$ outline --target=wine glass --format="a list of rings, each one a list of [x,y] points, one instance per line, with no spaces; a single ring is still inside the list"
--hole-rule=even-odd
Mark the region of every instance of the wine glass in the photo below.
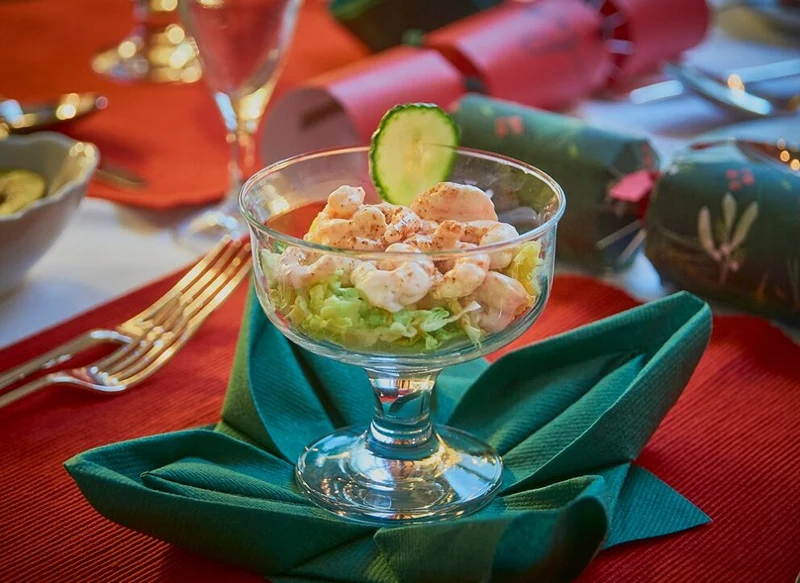
[[[207,211],[178,227],[179,238],[190,246],[200,248],[209,246],[225,235],[236,237],[246,234],[247,228],[238,208],[238,195],[243,181],[255,171],[255,134],[264,111],[277,83],[296,24],[302,0],[180,0],[179,8],[183,20],[197,45],[205,79],[212,91],[227,130],[227,139],[231,152],[228,192],[224,201],[214,209]]]
[[[193,42],[186,34],[184,29],[177,21],[175,14],[178,0],[134,0],[134,27],[130,34],[118,44],[95,55],[91,62],[92,69],[99,74],[121,82],[136,82],[141,81],[183,83],[193,83],[201,78],[201,69]]]
[[[412,253],[343,250],[308,242],[302,238],[332,191],[342,185],[364,186],[368,202],[378,200],[368,174],[368,147],[354,147],[307,154],[273,164],[250,178],[241,190],[240,205],[253,241],[255,292],[269,320],[290,340],[314,353],[365,368],[374,391],[375,412],[370,426],[343,428],[308,445],[296,464],[296,478],[303,492],[319,506],[351,520],[373,524],[390,524],[447,519],[477,510],[489,502],[499,489],[502,473],[502,458],[488,445],[459,429],[431,424],[430,403],[437,375],[444,367],[481,357],[517,339],[541,314],[550,291],[555,251],[556,226],[565,208],[565,196],[556,182],[536,168],[495,154],[461,148],[455,149],[449,181],[478,186],[492,196],[500,220],[513,224],[521,234],[518,238],[478,248]],[[468,312],[443,328],[428,327],[423,335],[410,337],[397,315],[370,304],[369,295],[354,288],[357,265],[368,263],[389,270],[414,262],[431,262],[441,271],[485,252],[505,266],[507,276],[490,271],[483,284],[460,304]],[[306,277],[311,271],[295,270],[298,259],[334,267],[318,282]],[[496,283],[512,276],[519,278],[511,290],[525,283],[523,298],[497,292]],[[425,311],[427,296],[410,308]],[[420,146],[423,150],[447,146]],[[344,271],[349,264],[352,281]],[[448,307],[450,316],[460,308]]]

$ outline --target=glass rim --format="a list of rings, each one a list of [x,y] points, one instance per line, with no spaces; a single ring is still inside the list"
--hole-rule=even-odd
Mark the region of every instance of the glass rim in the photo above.
[[[369,153],[370,146],[350,146],[316,150],[286,158],[272,163],[253,174],[243,185],[239,194],[239,208],[251,228],[289,245],[300,248],[308,252],[334,254],[367,260],[377,260],[403,257],[408,258],[409,252],[394,251],[356,250],[329,246],[307,241],[271,228],[257,220],[245,205],[245,198],[254,185],[263,178],[280,170],[301,162],[337,155],[361,153]],[[456,256],[460,257],[478,254],[499,252],[539,238],[554,228],[562,217],[566,207],[566,198],[563,190],[556,180],[537,167],[507,156],[478,149],[462,147],[452,147],[457,154],[465,154],[472,157],[516,167],[526,173],[534,175],[550,188],[559,203],[553,215],[542,224],[512,239],[468,249],[457,249],[426,251],[417,251],[420,255],[440,259]],[[435,147],[450,147],[435,144]]]

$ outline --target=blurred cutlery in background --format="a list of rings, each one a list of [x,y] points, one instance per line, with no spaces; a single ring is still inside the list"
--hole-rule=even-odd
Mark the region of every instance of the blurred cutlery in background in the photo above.
[[[746,156],[752,160],[764,162],[794,173],[800,173],[800,148],[795,144],[788,143],[785,139],[777,139],[773,142],[767,142],[737,138],[723,138],[712,140],[696,142],[689,144],[689,148],[693,150],[701,150],[724,144],[734,145]]]
[[[776,98],[754,93],[745,87],[745,79],[757,77],[760,81],[794,76],[800,65],[800,59],[773,64],[768,71],[748,71],[730,74],[726,80],[721,80],[687,63],[668,62],[664,64],[664,72],[672,77],[672,80],[643,87],[632,91],[628,97],[631,102],[638,104],[648,103],[688,93],[694,94],[741,117],[766,118],[792,114],[800,108],[800,91],[787,98]]]
[[[148,185],[147,181],[142,177],[129,169],[117,165],[104,162],[101,157],[100,167],[95,171],[94,177],[109,186],[121,188],[127,190],[138,190],[146,188]]]
[[[756,95],[745,89],[743,84],[737,85],[720,81],[686,62],[681,64],[668,62],[665,65],[665,72],[681,82],[685,89],[719,106],[735,113],[758,118],[764,118],[790,114],[794,112],[800,105],[796,97],[789,99],[777,99],[760,95]]]
[[[749,84],[783,79],[800,75],[800,59],[791,59],[762,65],[739,68],[725,72],[724,76],[720,79],[708,73],[705,74],[721,83],[725,83],[730,87],[742,89]],[[637,104],[650,103],[683,95],[687,92],[683,84],[676,78],[644,86],[633,90],[629,94],[630,102]]]
[[[94,93],[68,93],[50,102],[23,104],[14,99],[0,97],[0,138],[12,133],[29,133],[88,115],[106,108],[109,102],[105,97]],[[115,164],[108,163],[101,158],[100,166],[96,171],[94,177],[112,187],[130,190],[144,189],[147,185],[146,180],[132,171]]]
[[[82,117],[106,108],[109,101],[103,96],[93,93],[67,93],[52,101],[39,103],[22,104],[16,100],[7,98],[0,98],[0,120],[4,121],[11,133],[26,132],[34,131]]]

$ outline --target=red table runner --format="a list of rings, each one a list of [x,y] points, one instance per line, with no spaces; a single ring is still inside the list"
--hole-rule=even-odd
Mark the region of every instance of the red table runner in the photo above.
[[[118,190],[95,181],[88,194],[131,205],[159,209],[212,202],[226,193],[228,152],[222,120],[204,81],[189,85],[149,84],[120,85],[95,74],[90,67],[90,60],[94,54],[123,40],[133,26],[133,2],[124,0],[27,0],[0,2],[0,94],[22,101],[50,100],[62,93],[96,91],[108,97],[108,109],[94,115],[53,129],[98,145],[103,159],[136,171],[150,183],[145,190]],[[301,14],[289,57],[276,93],[300,81],[359,59],[367,53],[367,49],[331,18],[324,0],[307,0]]]
[[[689,386],[638,460],[713,517],[714,524],[668,537],[625,545],[601,553],[581,579],[581,583],[712,581],[731,583],[792,582],[800,567],[800,348],[764,320],[746,316],[716,317],[712,341]],[[244,285],[205,324],[196,337],[161,372],[143,386],[116,397],[101,398],[64,387],[52,387],[0,410],[0,437],[4,462],[0,478],[0,581],[12,583],[207,582],[239,582],[263,580],[257,575],[181,550],[159,540],[127,530],[100,517],[80,495],[61,464],[77,452],[114,441],[212,423],[218,419],[246,292]],[[551,299],[541,319],[517,345],[540,339],[633,307],[637,303],[622,292],[586,277],[558,276]],[[0,369],[5,369],[91,327],[118,323],[149,304],[172,284],[174,277],[151,285],[0,352]]]

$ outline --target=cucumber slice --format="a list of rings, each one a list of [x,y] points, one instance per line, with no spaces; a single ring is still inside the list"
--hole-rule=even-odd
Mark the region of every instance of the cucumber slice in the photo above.
[[[411,103],[396,106],[388,111],[383,117],[371,140],[369,156],[370,160],[370,176],[381,198],[389,203],[408,206],[418,195],[439,182],[445,181],[448,177],[455,157],[455,148],[458,144],[458,128],[450,116],[436,105],[424,103]],[[432,145],[441,147],[428,147]]]

